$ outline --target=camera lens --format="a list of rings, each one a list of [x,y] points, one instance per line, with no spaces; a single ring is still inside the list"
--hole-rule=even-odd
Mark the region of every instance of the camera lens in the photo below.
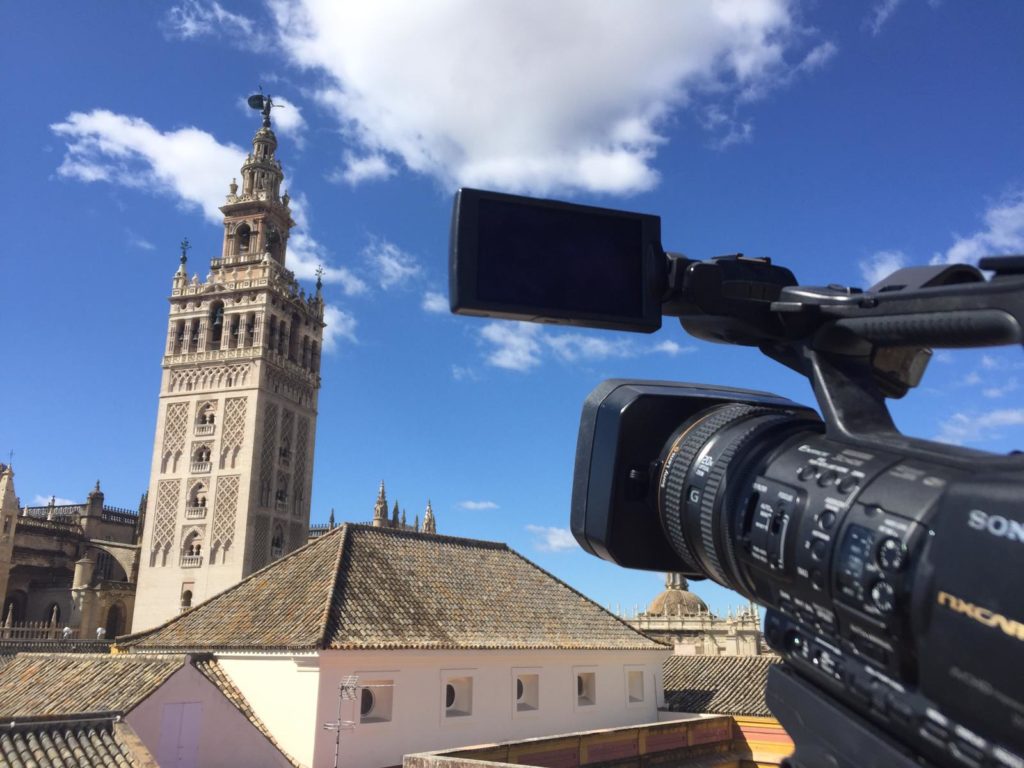
[[[658,507],[663,528],[675,552],[694,571],[702,572],[720,584],[750,596],[735,559],[734,543],[757,504],[751,484],[763,462],[794,434],[820,430],[820,423],[789,410],[742,403],[729,403],[704,410],[682,424],[667,442],[662,452],[658,492]]]

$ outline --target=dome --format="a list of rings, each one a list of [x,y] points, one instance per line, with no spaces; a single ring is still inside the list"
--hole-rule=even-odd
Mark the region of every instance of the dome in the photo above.
[[[647,611],[648,615],[683,615],[701,613],[709,613],[708,606],[698,596],[687,590],[688,583],[680,574],[667,574],[666,583],[666,589],[657,596],[649,605]]]

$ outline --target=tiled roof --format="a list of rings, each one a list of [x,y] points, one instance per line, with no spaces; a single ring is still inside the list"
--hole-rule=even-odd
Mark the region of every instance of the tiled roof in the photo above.
[[[67,717],[71,715],[124,714],[144,699],[185,663],[185,656],[84,654],[48,654],[20,653],[0,668],[0,723],[30,718]]]
[[[682,712],[772,717],[765,701],[765,687],[769,668],[780,660],[773,656],[738,657],[734,656],[694,656],[672,655],[663,664],[665,708],[671,711]]]
[[[462,649],[611,649],[666,650],[503,544],[346,524],[279,560],[204,603],[154,629],[127,638],[120,644],[155,650],[384,648]]]
[[[289,762],[296,766],[300,765],[282,749],[269,730],[255,712],[246,698],[216,660],[211,658],[200,658],[193,661],[195,667],[220,690],[223,695],[266,737]]]
[[[114,723],[112,719],[94,721],[66,721],[54,720],[9,726],[0,724],[0,768],[77,768],[81,766],[118,768],[152,766],[157,765],[149,752],[126,723]]]

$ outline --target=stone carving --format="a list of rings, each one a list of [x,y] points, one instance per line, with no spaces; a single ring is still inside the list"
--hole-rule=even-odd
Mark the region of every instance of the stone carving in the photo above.
[[[154,519],[153,536],[151,544],[151,566],[166,565],[166,557],[174,538],[176,515],[180,496],[181,480],[161,480],[158,484],[156,509]]]
[[[235,468],[238,454],[243,443],[246,411],[246,398],[228,398],[225,403],[221,447],[221,457],[220,468]]]
[[[218,477],[217,482],[212,533],[211,552],[224,552],[220,561],[225,562],[233,540],[237,512],[240,481],[240,475]]]
[[[270,518],[258,514],[254,519],[253,530],[253,538],[251,562],[253,571],[259,570],[268,563],[269,554]]]
[[[294,466],[293,514],[298,517],[303,513],[307,480],[308,443],[309,439],[309,418],[305,416],[300,416],[297,421],[296,437],[294,446]]]
[[[188,416],[188,403],[170,403],[167,408],[165,416],[161,468],[163,472],[176,470],[177,460],[180,456],[184,447],[186,436]]]
[[[278,421],[278,405],[270,402],[265,409],[261,451],[260,478],[260,497],[259,502],[261,507],[268,507],[272,504],[271,493],[275,461],[276,436]]]

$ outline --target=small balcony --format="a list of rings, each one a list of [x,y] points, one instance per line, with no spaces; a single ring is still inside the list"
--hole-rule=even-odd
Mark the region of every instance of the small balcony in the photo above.
[[[215,424],[196,424],[194,432],[195,436],[206,436],[213,435],[215,430]]]
[[[271,548],[271,558],[275,560],[279,558],[283,555],[283,547],[279,546],[275,546]]]
[[[206,474],[211,472],[212,467],[212,463],[208,461],[193,461],[190,466],[191,468],[191,473],[196,474]]]
[[[196,568],[201,567],[203,559],[202,555],[184,555],[181,557],[180,566],[182,568]]]
[[[203,506],[189,506],[191,507],[186,507],[185,518],[189,520],[194,520],[205,519],[207,512],[207,507]]]

